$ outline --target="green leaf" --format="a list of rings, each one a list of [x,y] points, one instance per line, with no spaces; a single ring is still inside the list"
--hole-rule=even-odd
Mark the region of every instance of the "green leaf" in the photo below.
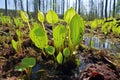
[[[21,31],[17,30],[16,29],[16,33],[19,39],[21,36]]]
[[[63,50],[63,54],[66,58],[67,57],[70,55],[70,48],[68,47]]]
[[[36,62],[35,58],[31,57],[27,57],[23,58],[21,63],[23,67],[24,65],[27,69],[27,67],[31,67],[31,69],[34,65],[35,67]]]
[[[95,41],[91,40],[90,45],[91,49],[92,48],[94,47],[94,42]]]
[[[84,32],[84,22],[82,18],[77,14],[71,19],[70,26],[70,37],[71,41],[74,46],[78,44],[82,39]]]
[[[19,66],[15,66],[15,69],[19,71],[24,71],[25,69],[30,67],[31,69],[34,65],[35,67],[36,62],[35,58],[31,57],[25,57],[24,59],[23,57],[21,64]]]
[[[28,16],[26,12],[20,11],[20,13],[21,17],[24,22],[28,23]]]
[[[98,25],[99,22],[96,18],[95,20],[91,22],[91,29],[95,29]]]
[[[24,71],[26,69],[22,66],[15,66],[15,70],[22,71]]]
[[[17,48],[18,42],[17,42],[14,40],[12,40],[12,45],[13,47],[17,52]]]
[[[65,39],[66,33],[66,28],[62,25],[60,24],[53,29],[53,33],[54,45],[56,48],[60,48],[63,44]]]
[[[40,11],[38,11],[38,20],[43,23],[44,21],[44,14]]]
[[[72,18],[76,13],[74,9],[72,7],[66,11],[64,15],[64,20],[69,24]]]
[[[30,32],[30,37],[32,41],[33,41],[36,46],[37,47],[41,49],[45,48],[45,45],[46,47],[48,43],[48,39],[46,31],[39,25],[36,23],[35,22],[34,27]]]
[[[49,10],[47,14],[46,13],[46,18],[47,22],[51,23],[49,24],[54,24],[58,22],[58,16],[53,10]]]
[[[62,53],[60,51],[59,54],[57,56],[57,62],[60,64],[62,64],[63,58]]]
[[[45,50],[49,55],[54,55],[55,51],[55,48],[52,46],[47,46],[46,45]]]

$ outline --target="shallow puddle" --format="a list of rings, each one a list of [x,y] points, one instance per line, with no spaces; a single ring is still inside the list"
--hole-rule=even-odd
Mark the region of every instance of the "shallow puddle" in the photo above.
[[[107,39],[101,39],[95,36],[92,37],[93,44],[93,48],[100,49],[104,49],[112,51],[114,53],[119,53],[120,51],[120,42],[113,42]],[[89,47],[90,45],[90,36],[84,36],[83,38],[85,42],[85,45]]]

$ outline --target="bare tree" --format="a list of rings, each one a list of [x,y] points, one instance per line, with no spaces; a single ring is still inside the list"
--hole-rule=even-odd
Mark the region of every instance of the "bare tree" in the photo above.
[[[102,0],[101,3],[101,18],[103,18],[104,6],[104,1]]]
[[[7,4],[7,0],[5,0],[5,15],[8,15]]]
[[[117,0],[116,9],[116,13],[120,13],[120,0]]]
[[[17,0],[14,0],[15,10],[16,12],[17,10]]]
[[[26,0],[26,6],[27,14],[29,14],[28,4],[28,0]]]
[[[38,0],[34,0],[33,2],[34,8],[34,17],[37,18],[37,15],[36,15],[38,11]]]
[[[38,1],[39,11],[40,9],[41,1],[40,0]]]
[[[23,2],[24,1],[20,0],[21,10],[23,10],[24,12]]]
[[[17,0],[14,0],[15,10],[15,15],[17,15]]]
[[[81,0],[78,0],[78,14],[80,14],[81,2]]]
[[[107,13],[108,15],[107,10],[108,4],[108,0],[106,0],[105,3],[105,17],[107,20]]]
[[[112,1],[113,0],[110,0],[109,7],[109,17],[111,17],[111,13],[112,9],[111,11],[112,3],[111,5]]]
[[[62,0],[61,8],[62,12],[63,15],[64,13],[64,9],[65,5],[64,7],[65,3],[65,0]]]
[[[77,7],[78,3],[77,0],[75,0],[75,9],[77,12]]]
[[[115,17],[115,10],[116,12],[115,8],[116,4],[116,0],[114,0],[113,5],[113,17]]]

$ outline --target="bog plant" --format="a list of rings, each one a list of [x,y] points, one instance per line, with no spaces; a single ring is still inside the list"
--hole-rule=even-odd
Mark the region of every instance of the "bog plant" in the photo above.
[[[48,23],[52,25],[53,42],[53,45],[48,45],[48,38],[47,31],[46,31],[43,23],[45,19],[45,18],[42,12],[38,11],[38,19],[42,24],[43,25],[39,25],[38,23],[35,23],[33,28],[31,29],[30,33],[30,37],[33,42],[36,46],[36,47],[40,48],[45,56],[48,54],[48,55],[52,55],[53,56],[55,61],[56,61],[60,64],[62,64],[66,62],[68,60],[73,56],[74,56],[73,53],[76,49],[76,46],[81,42],[84,32],[84,22],[82,18],[81,18],[79,14],[77,14],[73,8],[68,9],[65,13],[64,18],[64,22],[68,23],[66,24],[68,25],[63,25],[59,23],[59,18],[57,14],[52,10],[49,10],[46,15],[46,19]],[[58,23],[57,24],[57,25],[54,24]]]
[[[32,67],[34,67],[36,63],[36,59],[33,57],[26,57],[24,58],[23,58],[20,64],[20,65],[15,66],[15,70],[20,71],[25,71],[27,76],[27,80],[31,80],[31,76],[32,72],[31,73]]]
[[[22,54],[22,45],[23,39],[23,35],[20,30],[16,30],[17,38],[18,36],[18,41],[15,41],[13,38],[11,42],[13,47],[19,56],[19,54]]]
[[[29,22],[29,18],[26,12],[20,11],[20,13],[22,20],[26,23],[27,23],[29,30],[30,32],[31,28]]]

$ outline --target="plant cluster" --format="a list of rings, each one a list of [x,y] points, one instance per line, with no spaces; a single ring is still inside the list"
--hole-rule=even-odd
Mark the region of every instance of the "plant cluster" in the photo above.
[[[43,51],[40,53],[44,54],[45,57],[49,56],[53,57],[53,61],[56,63],[61,65],[69,61],[69,60],[74,58],[74,60],[76,64],[80,64],[80,60],[76,59],[74,53],[75,50],[76,52],[76,46],[78,46],[82,40],[82,39],[84,32],[84,22],[82,18],[81,18],[79,14],[77,14],[73,8],[71,8],[67,10],[64,15],[64,20],[63,20],[66,24],[67,25],[63,25],[63,24],[59,22],[60,20],[58,16],[53,10],[49,10],[46,15],[46,18],[44,15],[41,11],[38,11],[38,19],[41,24],[35,23],[33,23],[33,25],[32,29],[29,23],[28,17],[26,13],[21,11],[21,18],[22,18],[24,22],[28,24],[29,32],[29,36],[32,41],[35,45],[37,47]],[[20,50],[22,50],[21,46],[23,38],[21,33],[20,30],[16,30],[17,35],[18,37],[18,41],[12,40],[12,44],[14,49],[15,49],[18,54],[23,52],[19,51]],[[48,40],[49,41],[46,28],[44,24],[45,20],[51,25],[52,25],[52,38],[53,44],[48,44]],[[21,70],[21,69],[24,70],[27,68],[23,63],[26,63],[27,65],[26,59],[25,57],[25,61],[23,58],[21,65],[23,66],[16,66],[16,69]],[[19,23],[15,22],[16,25],[19,25],[17,24]],[[30,63],[32,64],[31,60]],[[27,73],[28,69],[26,72]]]
[[[81,42],[84,32],[84,22],[80,16],[81,15],[77,14],[73,8],[71,8],[67,10],[64,16],[64,20],[67,24],[68,25],[63,25],[59,23],[58,23],[59,21],[58,15],[52,10],[48,11],[48,13],[46,15],[46,21],[50,24],[52,25],[53,42],[53,45],[48,45],[48,39],[47,30],[46,32],[45,27],[43,23],[44,23],[45,19],[45,18],[42,12],[39,11],[38,14],[38,20],[43,24],[41,25],[40,25],[36,23],[35,23],[33,28],[30,31],[30,37],[34,44],[39,48],[40,48],[45,56],[48,54],[49,55],[53,55],[55,61],[56,60],[59,64],[63,64],[67,59],[72,57],[73,56],[73,52],[77,49],[75,49],[77,45]],[[54,25],[57,23],[59,24],[58,25]]]

